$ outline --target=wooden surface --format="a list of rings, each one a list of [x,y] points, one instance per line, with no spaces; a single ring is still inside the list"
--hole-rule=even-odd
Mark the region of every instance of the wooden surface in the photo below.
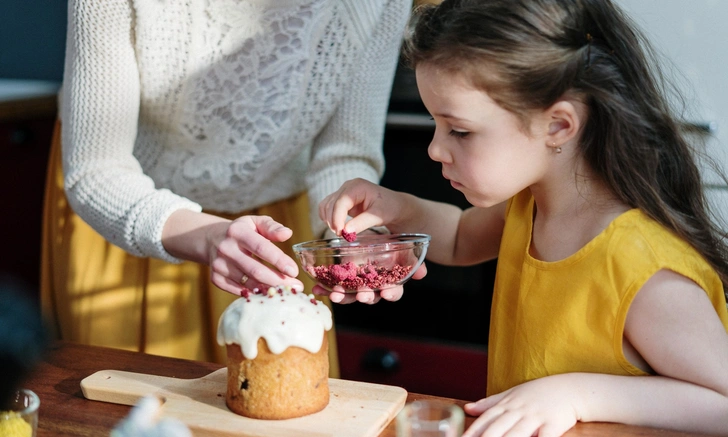
[[[335,435],[339,437],[376,437],[404,406],[408,392],[399,387],[336,379],[329,379],[330,402],[322,411],[302,417],[285,420],[259,420],[247,418],[231,412],[226,406],[225,399],[227,380],[227,369],[223,368],[201,378],[186,379],[163,377],[153,375],[102,369],[81,381],[82,392],[87,399],[133,406],[144,395],[153,394],[165,400],[160,415],[182,421],[197,435],[208,435],[218,437],[262,437],[287,435],[308,436]]]
[[[156,375],[179,378],[200,378],[222,368],[217,364],[167,358],[125,351],[60,342],[53,345],[43,361],[24,385],[38,394],[40,401],[38,437],[107,436],[114,425],[128,414],[130,407],[122,405],[85,399],[81,389],[81,380],[101,370],[110,369],[140,373],[152,373]],[[692,434],[614,424],[593,423],[580,424],[567,433],[565,437],[677,437],[698,436]],[[422,399],[439,399],[463,405],[463,401],[441,398],[419,394],[408,393],[407,402]],[[391,421],[378,437],[396,437],[395,424]],[[472,423],[474,417],[466,417],[466,426]],[[200,432],[195,437],[206,435]]]

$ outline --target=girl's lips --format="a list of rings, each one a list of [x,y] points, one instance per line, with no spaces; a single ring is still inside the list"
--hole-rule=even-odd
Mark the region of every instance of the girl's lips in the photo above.
[[[460,187],[463,187],[463,185],[453,180],[444,173],[444,170],[442,174],[442,175],[444,179],[450,181],[451,186],[457,189]]]
[[[451,186],[454,188],[462,187],[462,184],[459,183],[455,181],[450,178],[443,172],[443,176],[446,180],[450,181]]]

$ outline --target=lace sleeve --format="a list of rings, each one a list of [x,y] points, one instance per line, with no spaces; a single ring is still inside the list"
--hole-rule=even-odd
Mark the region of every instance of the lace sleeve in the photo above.
[[[318,216],[318,204],[324,197],[338,189],[345,181],[359,177],[378,184],[384,170],[384,159],[382,145],[388,104],[397,61],[406,23],[411,11],[411,2],[406,0],[388,0],[372,32],[353,66],[353,72],[344,97],[333,116],[315,142],[312,153],[312,162],[306,178],[311,206],[311,221],[315,235],[322,235],[327,227]]]
[[[143,173],[139,164],[132,154],[137,131],[140,102],[140,73],[137,67],[133,39],[133,13],[129,0],[70,0],[68,9],[69,13],[62,103],[60,110],[63,132],[63,157],[66,192],[71,206],[80,217],[110,242],[137,256],[152,256],[174,262],[180,261],[168,255],[161,243],[161,232],[165,221],[174,210],[185,208],[200,211],[200,206],[167,190],[156,190],[153,181]]]

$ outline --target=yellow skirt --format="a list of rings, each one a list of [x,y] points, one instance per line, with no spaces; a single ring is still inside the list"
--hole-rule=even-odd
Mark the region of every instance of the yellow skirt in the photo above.
[[[218,288],[210,282],[208,266],[190,262],[173,264],[157,259],[136,257],[109,243],[71,210],[64,193],[61,160],[60,127],[57,123],[51,148],[45,194],[42,240],[41,283],[41,303],[44,316],[58,338],[74,342],[143,352],[150,354],[226,364],[225,349],[216,343],[217,323],[222,311],[237,297]],[[308,199],[305,193],[288,199],[238,214],[268,215],[293,230],[293,237],[278,246],[293,257],[292,244],[313,238],[308,215]],[[338,379],[339,370],[335,331],[331,329],[329,336],[330,376]],[[313,283],[302,271],[300,277],[308,291],[312,289]],[[330,307],[329,299],[322,299]]]

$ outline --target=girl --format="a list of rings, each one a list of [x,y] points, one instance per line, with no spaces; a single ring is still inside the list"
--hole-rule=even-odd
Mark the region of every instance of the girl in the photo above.
[[[578,421],[608,421],[728,435],[728,315],[724,291],[728,276],[728,249],[708,213],[697,165],[648,63],[643,40],[634,26],[610,0],[447,0],[439,6],[420,10],[407,47],[423,102],[435,120],[436,130],[428,151],[431,158],[442,164],[442,173],[474,206],[465,210],[382,188],[361,180],[350,181],[320,204],[319,213],[334,232],[356,232],[380,224],[395,232],[423,232],[433,235],[427,259],[441,264],[468,265],[499,257],[489,340],[488,397],[465,406],[468,413],[479,416],[464,436],[560,436]],[[332,292],[332,301],[376,301],[379,297],[370,292],[351,297]],[[381,291],[381,297],[394,301],[401,296],[401,288]]]

